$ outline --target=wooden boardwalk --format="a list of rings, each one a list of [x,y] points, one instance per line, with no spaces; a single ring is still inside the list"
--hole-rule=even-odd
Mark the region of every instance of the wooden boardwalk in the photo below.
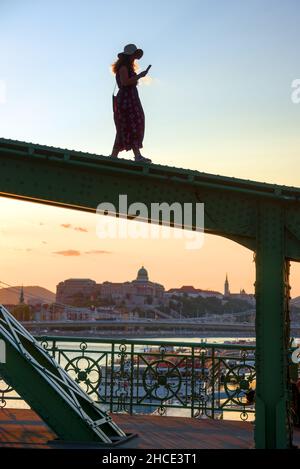
[[[117,448],[174,449],[246,449],[253,447],[253,424],[247,422],[202,420],[180,417],[165,417],[149,415],[137,415],[133,416],[122,414],[114,414],[112,419],[126,432],[138,435]],[[18,409],[0,409],[0,448],[6,447],[21,448],[53,448],[48,442],[54,439],[55,435],[32,410]],[[294,443],[300,446],[300,429],[294,429]]]

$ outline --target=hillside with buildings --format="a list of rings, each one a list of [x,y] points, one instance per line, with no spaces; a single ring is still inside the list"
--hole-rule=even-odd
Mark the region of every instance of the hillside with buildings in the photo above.
[[[136,279],[119,283],[107,281],[99,283],[91,279],[68,279],[57,284],[56,303],[79,308],[110,308],[114,312],[119,311],[120,315],[130,315],[135,317],[162,318],[185,318],[205,316],[209,314],[215,314],[219,315],[231,313],[237,313],[253,309],[255,302],[254,295],[248,294],[243,290],[238,293],[231,293],[227,275],[224,286],[224,293],[187,286],[165,290],[164,286],[150,280],[147,271],[143,265],[138,271]]]
[[[143,266],[138,270],[136,278],[130,281],[118,282],[107,281],[100,283],[88,278],[75,278],[67,279],[58,283],[55,296],[51,291],[41,287],[13,287],[0,290],[0,302],[8,307],[18,319],[23,320],[79,320],[119,319],[144,318],[153,320],[160,319],[181,319],[200,318],[219,321],[228,320],[253,323],[255,316],[255,295],[246,293],[243,288],[237,293],[231,293],[227,274],[225,279],[223,292],[186,286],[165,290],[164,286],[149,279],[148,271]],[[299,302],[291,300],[291,320],[298,322],[300,317]]]
[[[24,299],[27,304],[40,303],[42,302],[47,303],[51,303],[55,301],[55,294],[51,291],[45,288],[38,286],[11,286],[13,287],[1,288],[0,291],[0,304],[10,304],[17,305],[20,301],[20,295],[22,290]]]
[[[130,281],[118,282],[107,281],[100,283],[88,278],[72,278],[59,282],[56,289],[56,295],[47,289],[38,286],[16,287],[3,288],[0,292],[0,302],[8,307],[19,320],[83,320],[140,318],[159,319],[178,319],[227,315],[230,314],[234,315],[253,310],[255,303],[254,295],[248,294],[243,290],[238,293],[231,293],[227,275],[224,284],[224,292],[202,289],[191,286],[184,286],[167,290],[159,283],[150,280],[147,271],[143,265],[138,271],[136,278]],[[24,308],[24,304],[30,308]],[[17,304],[18,308],[14,308]]]

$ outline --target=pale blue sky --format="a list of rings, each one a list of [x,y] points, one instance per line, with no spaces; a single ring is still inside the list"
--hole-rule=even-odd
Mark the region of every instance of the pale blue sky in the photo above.
[[[111,105],[111,96],[114,86],[114,79],[109,67],[126,43],[134,43],[145,51],[140,64],[142,70],[151,64],[151,85],[141,84],[138,88],[146,116],[146,126],[143,152],[155,162],[198,169],[209,172],[297,185],[297,177],[289,165],[299,168],[299,140],[300,106],[291,103],[291,80],[300,77],[299,51],[300,35],[300,2],[296,0],[152,0],[148,1],[92,0],[0,0],[1,79],[6,81],[6,104],[0,105],[1,136],[106,154],[110,153],[115,134]],[[121,152],[120,156],[132,159],[132,152]]]
[[[0,0],[0,136],[10,138],[109,155],[115,136],[111,97],[115,82],[110,66],[127,43],[134,43],[145,51],[139,67],[143,69],[152,64],[149,83],[141,81],[138,90],[147,117],[143,153],[157,163],[196,169],[206,172],[300,186],[300,105],[293,104],[291,98],[291,82],[300,76],[299,48],[300,40],[300,0],[293,0]],[[228,271],[232,292],[243,288],[253,292],[254,266],[252,253],[223,238],[207,236],[204,247],[196,253],[186,251],[178,244],[149,241],[114,243],[97,240],[93,231],[93,215],[0,199],[2,222],[0,226],[0,250],[5,282],[13,284],[38,284],[55,290],[55,284],[67,277],[90,277],[99,281],[108,280],[121,281],[133,278],[142,263],[149,269],[151,279],[170,287],[185,285],[222,290],[225,275]],[[102,256],[60,257],[55,252],[70,249],[83,253],[92,248],[112,252]],[[62,236],[60,221],[76,226],[88,226],[89,234],[73,232],[67,236]],[[300,264],[294,264],[292,271],[292,297],[300,293]],[[121,157],[133,159],[132,151],[119,153]],[[3,93],[4,83],[6,87],[5,103]]]

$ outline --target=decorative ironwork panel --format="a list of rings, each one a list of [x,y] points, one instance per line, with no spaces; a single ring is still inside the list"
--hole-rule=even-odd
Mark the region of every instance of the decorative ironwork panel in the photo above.
[[[83,389],[94,400],[104,409],[112,412],[141,413],[155,413],[159,415],[182,415],[197,418],[228,418],[230,412],[232,418],[246,420],[254,413],[256,378],[255,365],[255,349],[254,345],[213,344],[198,342],[181,343],[177,342],[128,340],[124,341],[87,338],[83,339],[75,338],[64,339],[47,337],[40,339],[42,345]],[[4,381],[0,381],[0,405],[3,406],[12,399],[21,399],[13,395],[14,391],[6,385]]]

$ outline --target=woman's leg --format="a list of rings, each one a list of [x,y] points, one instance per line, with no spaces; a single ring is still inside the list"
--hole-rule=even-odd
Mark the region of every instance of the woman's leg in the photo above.
[[[114,147],[113,146],[112,152],[110,156],[110,157],[117,158],[118,156],[119,150],[118,150]]]
[[[133,146],[132,149],[134,153],[135,157],[135,161],[141,161],[150,163],[152,162],[151,159],[143,157],[140,152],[139,148],[135,146]]]
[[[133,147],[132,149],[136,158],[142,157],[141,152],[140,154],[140,149],[138,147],[134,146]]]

